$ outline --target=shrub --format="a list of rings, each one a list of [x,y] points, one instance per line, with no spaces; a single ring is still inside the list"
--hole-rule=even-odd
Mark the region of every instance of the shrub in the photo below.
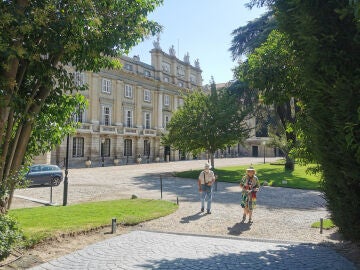
[[[11,250],[14,245],[16,245],[22,237],[22,234],[16,223],[15,219],[14,219],[6,214],[1,214],[0,217],[0,261],[1,261],[10,255]]]

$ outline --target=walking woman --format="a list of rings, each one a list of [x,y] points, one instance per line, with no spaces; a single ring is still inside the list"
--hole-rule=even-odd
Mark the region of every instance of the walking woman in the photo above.
[[[241,179],[240,183],[240,187],[242,191],[241,203],[241,207],[244,209],[242,222],[246,221],[246,217],[248,214],[249,218],[249,223],[252,223],[252,217],[253,209],[255,208],[256,204],[256,194],[259,189],[259,181],[256,175],[255,176],[256,171],[253,167],[249,167],[246,171],[246,175]]]

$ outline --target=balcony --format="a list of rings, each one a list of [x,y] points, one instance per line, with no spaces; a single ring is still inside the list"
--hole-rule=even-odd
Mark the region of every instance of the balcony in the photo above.
[[[143,135],[146,136],[155,137],[156,135],[156,130],[148,129],[144,129],[143,131]]]
[[[91,133],[93,130],[93,124],[85,123],[81,123],[79,128],[77,130],[82,133]]]
[[[112,134],[116,134],[116,127],[108,126],[100,126],[100,133]]]
[[[124,128],[124,134],[129,135],[136,135],[137,137],[138,133],[138,129],[137,128],[125,127]]]

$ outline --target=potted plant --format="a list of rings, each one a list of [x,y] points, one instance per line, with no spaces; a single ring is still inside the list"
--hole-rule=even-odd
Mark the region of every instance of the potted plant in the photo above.
[[[92,162],[91,161],[90,157],[87,157],[87,161],[86,159],[85,164],[87,168],[91,167]]]
[[[120,161],[117,157],[116,154],[114,160],[114,165],[118,165]]]

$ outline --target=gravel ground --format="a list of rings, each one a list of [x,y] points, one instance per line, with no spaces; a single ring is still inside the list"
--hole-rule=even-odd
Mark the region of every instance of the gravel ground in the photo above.
[[[76,169],[69,169],[69,185],[68,204],[72,204],[85,201],[106,200],[124,198],[129,198],[134,194],[141,198],[161,199],[179,202],[179,210],[168,216],[137,225],[133,229],[167,232],[233,237],[251,239],[286,241],[309,243],[318,243],[330,245],[344,253],[354,252],[351,243],[342,241],[336,229],[326,230],[320,235],[319,229],[310,228],[312,223],[328,216],[329,214],[325,207],[325,202],[320,192],[274,187],[263,187],[257,195],[257,206],[253,215],[253,223],[241,222],[242,212],[240,205],[240,188],[235,184],[223,183],[219,182],[213,199],[212,214],[208,215],[200,212],[200,203],[196,180],[176,178],[172,172],[203,168],[204,160],[163,163]],[[50,202],[50,188],[29,188],[16,191],[13,203],[13,208],[18,208],[38,206],[39,204],[26,198]],[[262,163],[262,158],[216,159],[216,167],[245,164],[246,165]],[[52,189],[52,202],[61,205],[63,201],[63,184]],[[160,192],[160,184],[161,180],[163,185],[163,193]],[[360,253],[354,255],[356,259]],[[270,158],[266,161],[275,160]]]

